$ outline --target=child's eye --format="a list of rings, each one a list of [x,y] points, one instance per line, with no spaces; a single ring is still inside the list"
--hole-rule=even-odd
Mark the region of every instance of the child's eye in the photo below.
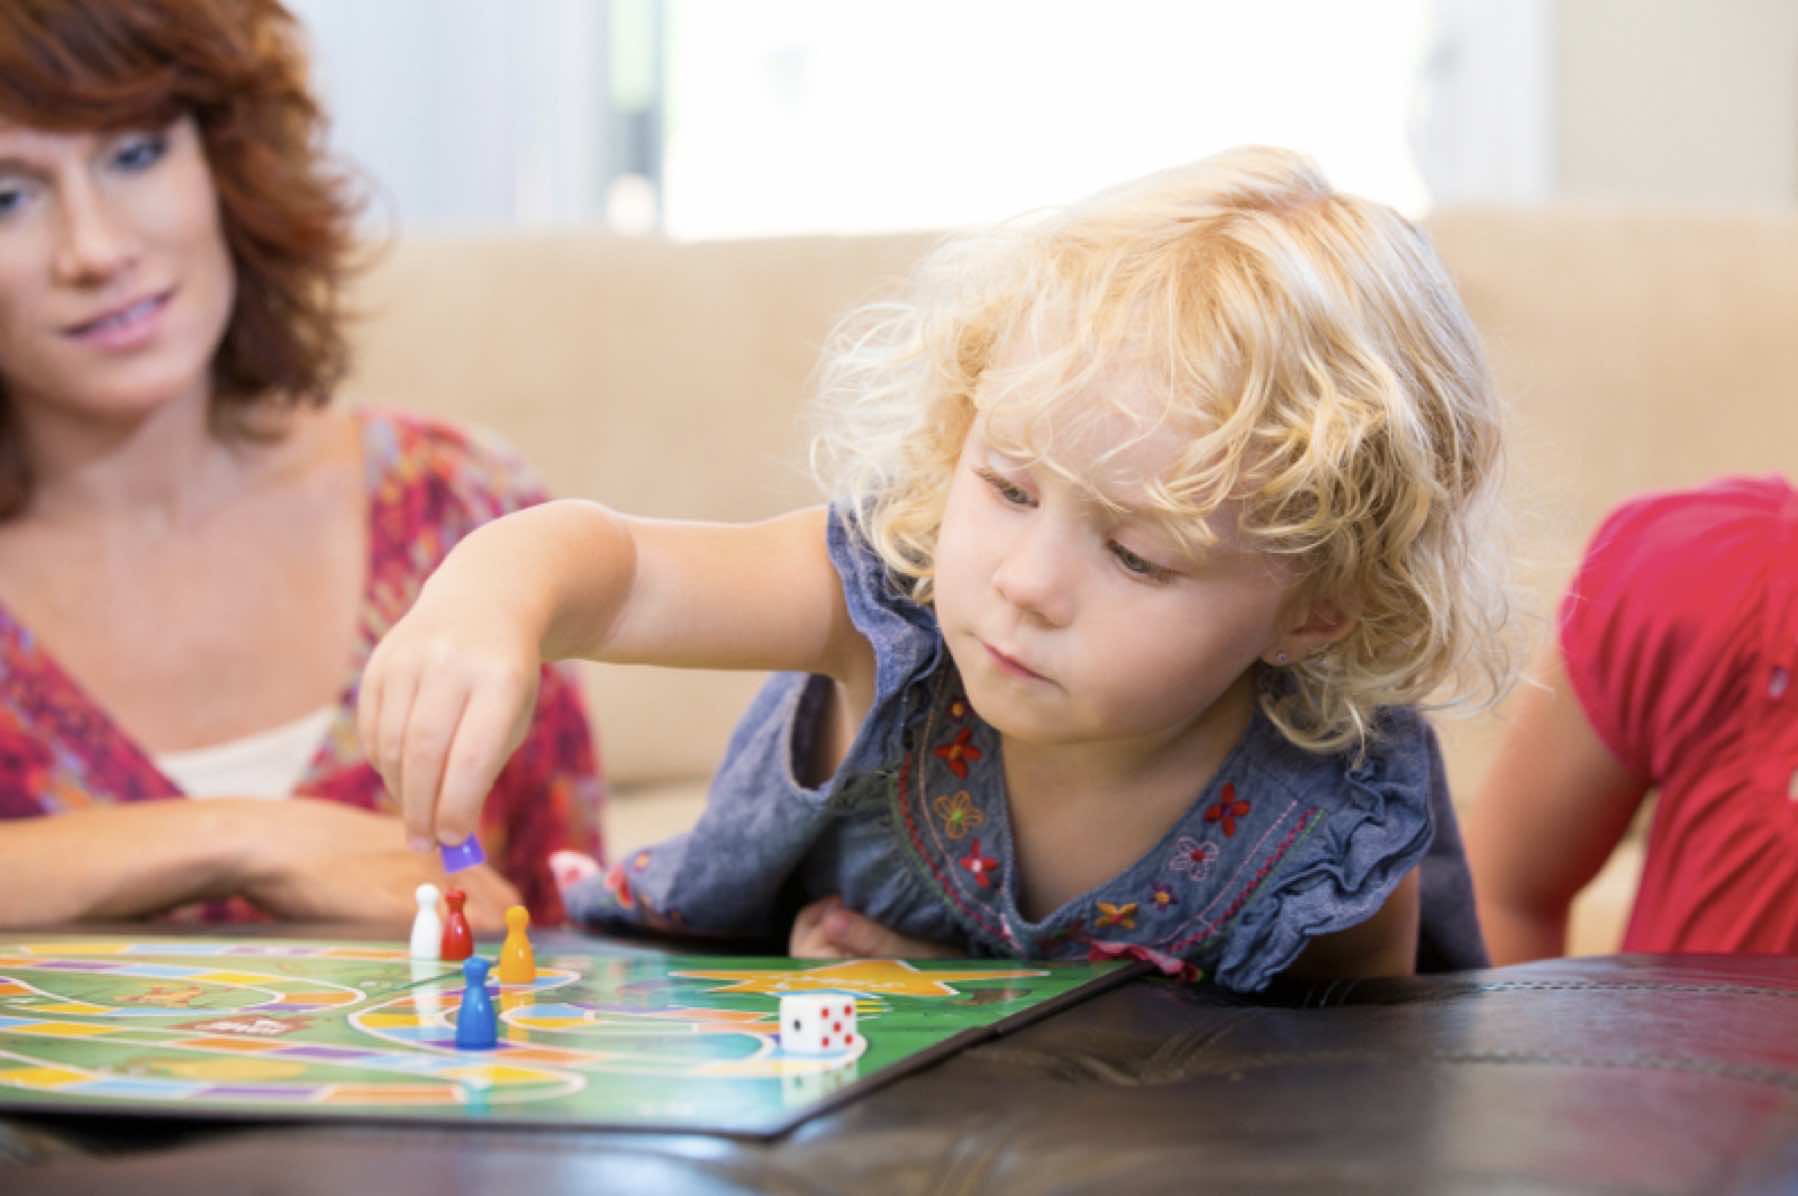
[[[1108,543],[1108,547],[1114,557],[1128,573],[1149,580],[1164,580],[1172,575],[1172,570],[1148,560],[1114,540]]]
[[[115,166],[130,172],[140,172],[152,166],[166,154],[168,147],[168,136],[159,133],[135,136],[123,143],[113,154],[112,161]]]
[[[20,207],[25,199],[23,189],[15,185],[0,184],[0,220],[12,213]]]
[[[1011,505],[1028,506],[1032,502],[1030,494],[1019,486],[993,471],[984,469],[978,471],[978,476],[982,478],[1002,500]]]

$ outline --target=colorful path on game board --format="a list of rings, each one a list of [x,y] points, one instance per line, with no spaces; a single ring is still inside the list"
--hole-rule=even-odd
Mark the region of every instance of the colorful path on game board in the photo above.
[[[576,1004],[538,997],[582,978],[574,971],[545,966],[532,985],[503,987],[498,1002],[506,1041],[475,1057],[455,1047],[453,1017],[460,1004],[460,974],[454,965],[417,963],[393,948],[338,944],[147,942],[64,942],[24,945],[0,956],[0,1034],[86,1043],[128,1059],[154,1056],[153,1068],[134,1063],[129,1072],[0,1049],[0,1084],[90,1098],[226,1103],[250,1100],[296,1105],[464,1105],[544,1099],[581,1090],[591,1072],[649,1077],[758,1077],[797,1080],[851,1063],[866,1050],[866,1039],[835,1060],[789,1056],[779,1049],[775,1012],[704,1007]],[[880,993],[954,995],[946,980],[995,978],[994,971],[922,974],[905,964],[862,962],[749,973],[730,970],[673,973],[721,982],[719,990],[775,992],[824,987],[859,989],[873,1013]],[[407,967],[406,980],[373,995],[358,985],[256,969],[258,958]],[[315,1015],[332,1015],[371,1043],[354,1045],[285,1038]],[[87,1000],[56,993],[57,979],[86,980]],[[94,998],[95,987],[117,995],[105,1003]],[[185,1020],[173,1028],[154,1023],[172,1016]]]
[[[430,985],[456,981],[460,973],[451,965],[413,963],[402,950],[352,945],[137,943],[34,943],[21,953],[0,955],[0,1033],[150,1049],[177,1060],[162,1067],[174,1076],[124,1075],[60,1063],[48,1065],[12,1051],[0,1050],[0,1083],[98,1097],[231,1102],[244,1099],[330,1104],[456,1104],[484,1098],[489,1088],[531,1086],[536,1097],[573,1090],[579,1081],[558,1072],[501,1065],[455,1053],[453,1023],[443,1022],[419,1045],[439,1048],[441,1054],[406,1052],[281,1040],[296,1016],[349,1011],[370,997],[357,986],[254,970],[253,960],[273,958],[404,964]],[[123,987],[129,996],[113,1003],[67,999],[50,990],[56,977],[98,977]],[[398,1076],[353,1082],[296,1081],[301,1072],[322,1067],[394,1073]],[[539,977],[537,987],[566,983],[574,974],[550,969]],[[142,1020],[177,1016],[190,1021],[180,1028],[160,1029]],[[163,962],[157,959],[218,957],[217,965]],[[208,1007],[197,1010],[191,1001],[204,993]],[[457,998],[438,998],[453,1010]]]

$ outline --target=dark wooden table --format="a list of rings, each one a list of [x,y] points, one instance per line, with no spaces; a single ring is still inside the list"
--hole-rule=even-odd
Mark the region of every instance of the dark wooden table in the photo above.
[[[667,1134],[11,1116],[0,1121],[0,1193],[481,1193],[645,1196],[654,1192],[937,1193],[1380,1192],[1798,1193],[1798,959],[1622,956],[1549,962],[1459,975],[1294,989],[1256,1000],[1144,978],[895,1082],[768,1143]]]

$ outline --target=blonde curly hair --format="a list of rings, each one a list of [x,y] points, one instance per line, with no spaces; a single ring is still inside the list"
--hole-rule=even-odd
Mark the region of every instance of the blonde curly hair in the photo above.
[[[1145,437],[1171,424],[1189,437],[1169,476],[1148,481],[1151,506],[1186,528],[1190,543],[1211,543],[1204,519],[1228,499],[1237,502],[1243,545],[1288,559],[1305,598],[1330,601],[1351,617],[1344,637],[1264,679],[1261,706],[1291,742],[1315,751],[1365,746],[1379,706],[1496,701],[1514,676],[1497,493],[1501,463],[1501,408],[1474,329],[1437,257],[1420,231],[1389,207],[1334,192],[1309,158],[1284,150],[1248,146],[1106,190],[1080,203],[946,241],[917,268],[907,300],[862,308],[840,323],[824,359],[813,470],[913,599],[931,601],[935,545],[961,444],[980,410],[1022,417],[1033,459],[1053,466],[1057,434],[1124,414]],[[1095,384],[1122,367],[1151,380],[1160,393],[1146,405],[1138,393],[1094,402]]]

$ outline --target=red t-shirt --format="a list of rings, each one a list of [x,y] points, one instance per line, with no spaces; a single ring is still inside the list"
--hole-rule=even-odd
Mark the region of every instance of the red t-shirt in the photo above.
[[[1798,493],[1782,478],[1725,478],[1695,489],[1647,495],[1618,508],[1597,531],[1561,609],[1561,648],[1576,693],[1595,731],[1619,760],[1660,791],[1641,880],[1623,944],[1625,951],[1777,953],[1798,952]],[[1543,827],[1544,850],[1552,849],[1554,829]]]

